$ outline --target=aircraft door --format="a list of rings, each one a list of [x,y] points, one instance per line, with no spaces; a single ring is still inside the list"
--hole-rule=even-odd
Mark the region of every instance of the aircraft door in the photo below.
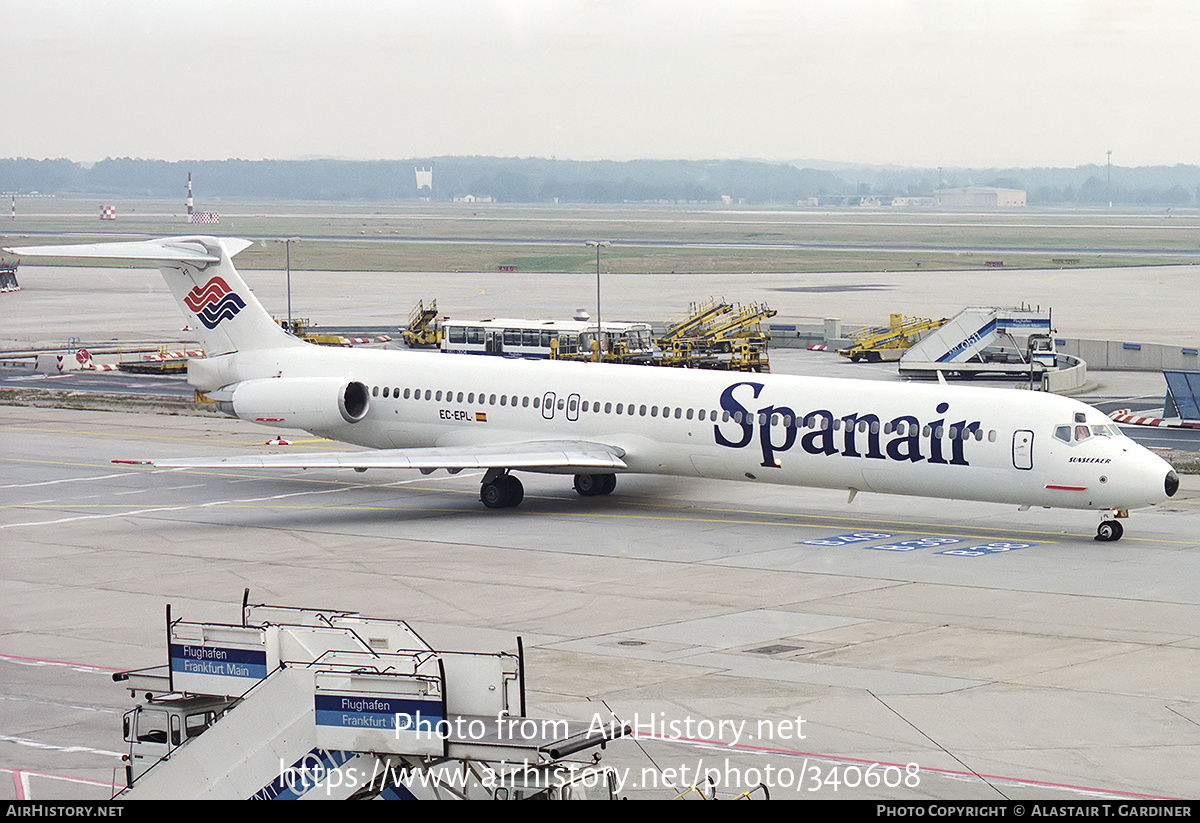
[[[485,352],[489,354],[503,354],[503,331],[485,330]]]
[[[545,419],[553,419],[556,396],[554,392],[546,392],[542,400],[542,414]]]
[[[1023,470],[1031,470],[1033,466],[1033,432],[1028,430],[1019,430],[1014,433],[1012,451],[1013,464],[1016,469]]]
[[[572,421],[577,421],[579,416],[580,406],[580,395],[576,394],[570,394],[567,400],[566,411],[567,420]]]

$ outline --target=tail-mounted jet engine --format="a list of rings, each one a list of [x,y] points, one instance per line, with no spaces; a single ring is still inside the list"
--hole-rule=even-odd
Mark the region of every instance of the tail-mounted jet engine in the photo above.
[[[333,378],[269,378],[244,381],[208,394],[221,412],[241,419],[258,423],[308,430],[321,430],[360,422],[369,410],[369,388],[360,382]]]

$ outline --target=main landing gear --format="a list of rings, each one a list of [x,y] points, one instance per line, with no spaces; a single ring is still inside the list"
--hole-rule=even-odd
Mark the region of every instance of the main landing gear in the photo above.
[[[518,478],[510,474],[505,470],[493,470],[487,472],[481,486],[480,498],[485,506],[492,509],[515,507],[522,502],[524,495],[523,486]]]
[[[1098,527],[1096,535],[1094,539],[1103,542],[1110,542],[1118,540],[1123,536],[1123,527],[1117,518],[1124,518],[1129,516],[1127,510],[1116,510],[1111,512],[1106,512],[1102,514],[1102,519]]]
[[[616,475],[611,473],[590,475],[586,474],[578,474],[574,476],[574,489],[582,496],[594,496],[610,494],[616,487]]]
[[[481,486],[480,497],[481,501],[487,508],[496,509],[515,507],[522,502],[524,495],[523,487],[519,479],[504,469],[490,469],[485,475]],[[574,476],[574,488],[582,496],[606,495],[612,493],[616,485],[616,475],[611,474],[579,475]]]

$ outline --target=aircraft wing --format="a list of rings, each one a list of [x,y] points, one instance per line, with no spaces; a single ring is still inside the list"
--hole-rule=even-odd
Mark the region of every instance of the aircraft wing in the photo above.
[[[625,469],[624,450],[608,445],[576,441],[534,441],[524,443],[333,452],[290,453],[265,455],[155,460],[123,460],[114,462],[147,464],[162,468],[303,469],[309,468],[396,469],[417,469],[427,472],[438,469],[500,468],[550,472],[579,469]]]

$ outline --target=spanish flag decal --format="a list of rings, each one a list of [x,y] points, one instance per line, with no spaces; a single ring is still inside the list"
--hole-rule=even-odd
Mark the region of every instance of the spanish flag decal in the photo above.
[[[487,422],[486,413],[482,412],[475,412],[475,418],[476,422]]]

